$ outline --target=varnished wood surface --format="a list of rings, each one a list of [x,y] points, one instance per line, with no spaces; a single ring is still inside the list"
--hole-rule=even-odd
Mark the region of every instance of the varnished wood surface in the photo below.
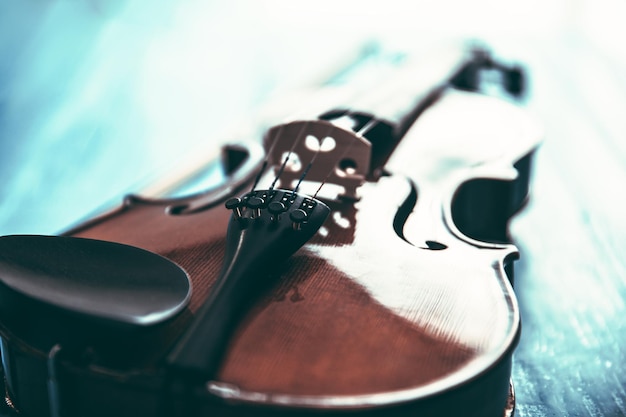
[[[463,182],[485,175],[508,181],[516,179],[511,165],[535,149],[540,136],[520,110],[508,104],[470,93],[448,92],[429,108],[404,138],[400,156],[392,166],[404,166],[408,179],[394,173],[361,187],[359,201],[344,200],[332,213],[325,232],[311,240],[286,266],[271,270],[299,295],[285,300],[281,289],[267,288],[268,294],[240,324],[214,385],[230,386],[229,399],[242,401],[260,397],[270,404],[323,407],[387,405],[415,400],[417,411],[428,396],[444,395],[460,386],[479,384],[492,369],[508,366],[510,354],[518,339],[519,313],[503,264],[515,250],[511,245],[474,241],[460,234],[452,224],[451,205],[455,191]],[[228,211],[219,204],[202,211],[178,215],[167,207],[171,204],[128,199],[123,208],[79,229],[70,235],[115,241],[151,250],[179,264],[191,276],[193,292],[190,309],[194,313],[212,286],[221,265]],[[404,241],[396,221],[398,211],[414,192],[418,193],[417,207],[410,216],[429,242],[434,240],[445,249],[433,250],[416,241]],[[491,406],[490,417],[502,413],[508,381],[506,373],[499,381],[500,394],[493,396],[492,387],[477,391],[476,404]],[[171,342],[162,344],[136,344],[127,355],[158,359],[167,351]],[[145,373],[154,369],[155,364],[120,367],[114,361],[91,364],[115,372]],[[186,325],[185,315],[170,326],[180,332]],[[351,235],[348,242],[333,232],[345,227]],[[108,356],[98,344],[93,346],[96,357]],[[340,217],[344,212],[354,205],[353,217]],[[14,399],[28,403],[26,392]],[[500,203],[504,208],[517,203],[505,200]],[[45,379],[32,384],[45,388]],[[274,179],[270,172],[261,185]],[[486,123],[493,117],[503,123]],[[75,407],[89,407],[76,400]],[[21,380],[11,373],[14,384]],[[485,405],[482,397],[492,399]]]
[[[440,252],[420,249],[402,240],[391,227],[397,209],[410,193],[409,182],[401,177],[390,177],[362,189],[363,198],[352,211],[350,201],[336,206],[324,236],[316,236],[308,247],[277,271],[285,279],[279,288],[271,290],[244,321],[233,342],[218,381],[244,391],[283,395],[287,402],[290,396],[323,396],[340,398],[352,395],[409,398],[466,380],[500,360],[511,348],[517,337],[517,309],[509,304],[503,271],[493,268],[494,263],[502,262],[511,249],[504,246],[485,251],[457,239],[441,224],[437,238],[451,247]],[[192,279],[194,291],[190,308],[194,312],[204,299],[220,267],[224,229],[228,212],[221,207],[188,215],[174,216],[166,214],[165,204],[130,203],[127,209],[79,230],[75,235],[123,242],[152,250],[173,260],[187,270]],[[353,212],[342,220],[348,223],[349,240],[343,238],[341,222],[335,214]],[[467,326],[467,318],[491,323],[487,326]],[[484,296],[466,300],[465,295],[473,291]],[[387,249],[380,260],[382,241]],[[534,146],[532,137],[527,146]],[[444,301],[454,294],[450,303]],[[163,352],[164,346],[154,349]]]
[[[626,290],[625,279],[626,225],[623,214],[626,150],[626,129],[622,118],[626,111],[624,62],[604,52],[602,47],[580,38],[544,40],[531,37],[527,40],[517,40],[505,53],[527,63],[531,71],[532,91],[527,104],[542,120],[546,127],[546,141],[537,155],[531,201],[511,228],[523,256],[516,266],[516,291],[522,312],[523,327],[521,340],[513,359],[513,374],[517,395],[517,416],[626,416],[625,364],[626,359]],[[129,155],[116,150],[125,146],[123,141],[111,141],[119,148],[109,148],[96,138],[108,137],[102,130],[88,130],[97,122],[81,124],[75,135],[91,138],[71,156],[63,144],[74,142],[71,132],[57,131],[55,138],[65,138],[50,143],[48,135],[36,136],[16,122],[29,118],[17,110],[42,108],[50,110],[54,103],[48,94],[47,100],[37,101],[33,92],[31,101],[21,102],[20,106],[3,106],[2,165],[2,233],[33,232],[49,233],[62,228],[100,203],[101,190],[116,195],[112,189],[127,188],[124,176],[113,185],[102,182],[114,172],[128,172],[120,166],[130,164]],[[68,197],[78,194],[96,203],[88,207],[73,204],[67,209]],[[11,65],[4,65],[4,85],[15,82]],[[53,79],[41,80],[40,86],[56,84]],[[40,15],[32,14],[30,19],[40,25]],[[94,184],[103,184],[99,192],[93,192]],[[12,90],[11,94],[24,94],[24,90]],[[105,120],[105,124],[115,124],[118,120]],[[41,213],[54,213],[44,219]]]

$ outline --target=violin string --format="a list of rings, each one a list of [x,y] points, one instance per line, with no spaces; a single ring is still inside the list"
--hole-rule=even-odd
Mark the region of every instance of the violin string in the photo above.
[[[310,122],[305,122],[300,130],[296,139],[293,143],[291,148],[285,158],[276,176],[269,189],[270,191],[273,190],[277,182],[284,171],[289,160],[296,146],[302,138]]]
[[[310,169],[313,165],[317,157],[320,153],[324,142],[327,138],[328,137],[324,137],[324,138],[321,142],[317,150],[309,162],[307,166],[303,171],[301,176],[298,181],[296,186],[293,190],[293,194],[297,193],[301,184],[308,173]]]
[[[270,158],[273,153],[274,149],[280,138],[284,132],[284,124],[279,126],[279,128],[274,140],[270,147],[270,148],[267,152],[266,157],[265,157],[261,168],[256,177],[253,185],[250,192],[254,192],[259,182],[269,163]]]
[[[337,159],[333,167],[338,165],[346,156],[350,150],[357,139],[357,135],[353,134],[349,143],[344,150],[344,151]],[[333,168],[330,168],[327,173],[323,180],[314,194],[311,198],[316,198],[322,188],[326,183],[330,176],[333,171]]]
[[[307,166],[303,171],[301,176],[298,181],[296,186],[293,191],[294,194],[298,191],[301,184],[307,175],[310,169],[313,165],[319,154],[321,153],[323,145],[326,140],[330,138],[330,134],[334,127],[331,123],[327,128],[325,132],[323,133],[321,141],[318,141],[319,144],[315,154],[313,156],[309,162]]]

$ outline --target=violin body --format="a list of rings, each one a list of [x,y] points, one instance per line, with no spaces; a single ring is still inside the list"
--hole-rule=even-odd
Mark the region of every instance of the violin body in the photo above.
[[[271,283],[242,314],[217,374],[191,389],[169,387],[164,360],[210,294],[222,267],[231,212],[223,207],[228,198],[243,194],[258,182],[266,187],[276,178],[274,173],[259,174],[265,154],[284,154],[271,147],[280,140],[277,132],[267,134],[264,150],[259,143],[234,144],[224,149],[229,180],[223,186],[205,193],[170,199],[127,198],[121,207],[66,232],[67,236],[116,242],[151,251],[176,263],[189,275],[192,291],[188,307],[174,318],[141,331],[109,331],[106,340],[78,345],[71,335],[37,334],[20,319],[3,319],[0,326],[8,400],[26,416],[66,415],[70,416],[195,415],[277,415],[362,413],[366,415],[439,415],[500,416],[508,410],[511,357],[520,334],[520,316],[512,285],[512,264],[519,254],[508,238],[507,223],[528,197],[531,158],[542,134],[522,110],[501,100],[445,87],[432,96],[389,155],[379,156],[378,170],[369,169],[359,187],[346,186],[345,196],[317,197],[331,208],[330,216],[316,234],[291,257],[254,278]],[[308,133],[322,142],[325,130],[307,124]],[[353,146],[334,139],[343,154]],[[280,179],[280,188],[291,188],[290,180]]]

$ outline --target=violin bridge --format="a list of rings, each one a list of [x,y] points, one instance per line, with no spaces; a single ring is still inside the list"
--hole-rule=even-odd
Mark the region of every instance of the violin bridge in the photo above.
[[[362,137],[361,132],[367,130],[367,125],[346,116],[335,119],[332,123],[326,120],[304,121],[297,121],[276,126],[269,130],[264,141],[270,163],[273,165],[275,174],[279,179],[281,188],[291,188],[306,174],[304,185],[308,184],[317,187],[323,184],[330,184],[341,187],[341,191],[337,193],[339,197],[358,200],[357,189],[366,179],[370,170],[371,150],[371,143]],[[315,157],[315,164],[307,167],[307,162],[313,160]],[[287,157],[289,163],[284,164]]]

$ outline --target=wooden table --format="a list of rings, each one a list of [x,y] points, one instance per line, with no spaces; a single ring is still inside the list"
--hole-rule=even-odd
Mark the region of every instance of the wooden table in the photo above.
[[[546,141],[537,155],[531,203],[514,224],[512,229],[522,253],[516,272],[516,289],[522,312],[522,338],[514,359],[513,378],[517,387],[518,416],[626,416],[626,247],[626,219],[624,213],[626,170],[626,109],[625,78],[616,62],[582,39],[571,43],[537,48],[532,60],[533,90],[528,106],[542,119],[546,129]]]

